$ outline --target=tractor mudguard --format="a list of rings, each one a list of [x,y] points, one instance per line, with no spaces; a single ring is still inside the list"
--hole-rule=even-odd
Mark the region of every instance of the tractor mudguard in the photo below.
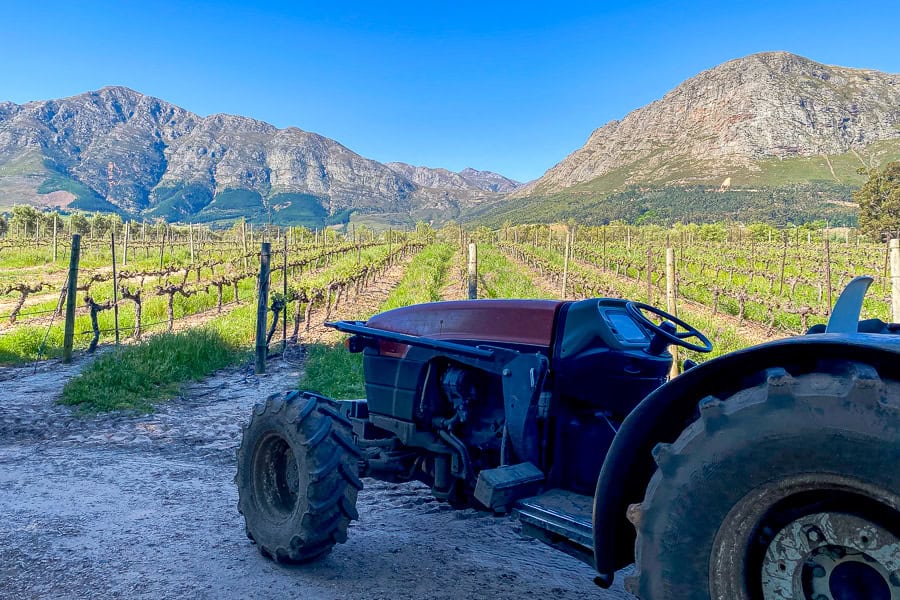
[[[635,535],[634,527],[625,519],[628,505],[642,501],[646,487],[656,468],[651,452],[656,443],[672,443],[690,422],[696,419],[698,402],[708,395],[719,395],[734,389],[742,379],[769,368],[792,365],[807,366],[811,371],[819,360],[846,359],[869,364],[882,373],[897,373],[900,369],[900,335],[870,334],[865,333],[837,334],[826,333],[787,338],[727,354],[690,369],[659,388],[642,400],[623,422],[604,461],[597,483],[593,512],[594,555],[598,586],[607,587],[612,584],[615,571],[633,562]]]

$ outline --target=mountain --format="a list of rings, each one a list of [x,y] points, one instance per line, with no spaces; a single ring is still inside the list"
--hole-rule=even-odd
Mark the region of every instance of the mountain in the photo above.
[[[483,192],[494,192],[501,193],[510,192],[523,185],[517,181],[491,171],[480,171],[470,168],[464,169],[458,173],[444,169],[436,169],[429,167],[418,167],[400,162],[390,162],[386,164],[388,168],[422,187],[457,190],[479,190]]]
[[[334,140],[295,128],[278,129],[270,124],[244,117],[220,114],[202,117],[164,101],[121,87],[110,87],[68,98],[26,103],[0,103],[0,210],[20,202],[71,209],[118,211],[136,216],[198,222],[226,222],[243,216],[258,222],[294,223],[315,226],[347,219],[352,211],[390,223],[408,223],[417,219],[452,218],[465,208],[500,197],[495,192],[456,175],[466,185],[436,179],[425,185],[381,163],[357,155]],[[510,182],[497,174],[477,172],[481,181]]]
[[[657,100],[595,130],[582,148],[576,150],[537,180],[512,192],[510,201],[487,209],[488,220],[569,217],[603,221],[616,218],[667,221],[679,218],[755,218],[783,221],[793,218],[850,217],[856,209],[848,204],[850,191],[866,179],[856,171],[900,158],[900,75],[821,64],[787,52],[769,52],[732,60],[692,77]]]

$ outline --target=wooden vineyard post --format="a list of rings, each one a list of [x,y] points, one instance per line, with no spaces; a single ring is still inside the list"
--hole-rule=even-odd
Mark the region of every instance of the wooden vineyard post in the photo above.
[[[826,271],[825,275],[827,295],[826,316],[831,314],[832,301],[831,278],[831,265],[829,231],[826,226],[825,233],[825,254],[826,266],[825,264]]]
[[[779,288],[778,294],[781,295],[783,290],[785,266],[788,240],[787,235],[783,232],[783,245],[781,261],[780,265]]]
[[[288,305],[288,238],[286,234],[283,239],[283,251],[284,255],[283,274],[283,291],[284,305],[282,317],[283,340],[282,349],[283,354],[286,350],[286,341]]]
[[[468,299],[477,299],[477,247],[474,242],[470,242],[468,246]]]
[[[889,243],[890,254],[891,276],[892,322],[896,323],[900,323],[900,239],[891,239]]]
[[[189,223],[189,236],[190,258],[190,264],[193,265],[195,261],[194,240],[192,223]]]
[[[666,251],[666,300],[667,312],[673,315],[677,316],[676,296],[675,275],[675,253],[673,248],[667,246]],[[669,348],[673,358],[673,361],[669,376],[671,379],[679,374],[678,357],[678,351],[676,345]]]
[[[258,297],[256,339],[256,354],[255,373],[260,374],[265,374],[267,353],[266,334],[270,265],[270,243],[264,241],[261,245],[260,262],[260,268],[258,282]]]
[[[57,242],[57,216],[54,212],[53,219],[53,238],[52,242],[53,244],[52,257],[52,261],[54,264],[57,260],[58,255]]]
[[[566,293],[568,274],[569,257],[571,240],[571,231],[567,229],[565,245],[565,249],[563,272],[561,288],[561,298],[565,300]]]
[[[242,251],[243,253],[243,262],[244,270],[247,271],[248,267],[247,235],[246,228],[246,221],[242,219],[241,226]]]
[[[117,303],[118,299],[116,258],[115,237],[114,232],[111,232],[111,236],[110,245],[111,249],[112,271],[113,295],[114,330],[115,334],[115,345],[118,346],[120,341],[118,304]]]
[[[122,267],[127,266],[128,248],[130,222],[126,222],[124,230],[123,246]]]
[[[646,282],[647,286],[647,303],[652,305],[652,267],[653,267],[652,263],[653,257],[652,248],[648,246],[647,253],[647,278]]]
[[[602,244],[601,260],[602,264],[602,267],[605,271],[606,267],[606,228],[605,226],[601,228]]]
[[[166,230],[163,231],[160,237],[160,252],[159,269],[161,270],[163,269],[164,259],[165,244]]]
[[[70,363],[72,359],[72,353],[74,337],[75,314],[77,290],[77,278],[80,253],[80,244],[81,236],[75,233],[72,238],[67,290],[63,350],[63,363]]]

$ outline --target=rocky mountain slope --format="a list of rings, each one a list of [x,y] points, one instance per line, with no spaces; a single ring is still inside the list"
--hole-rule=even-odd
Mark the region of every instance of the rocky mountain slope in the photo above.
[[[199,222],[225,221],[242,216],[258,221],[313,224],[345,219],[351,211],[390,216],[390,221],[401,222],[437,216],[452,218],[463,208],[494,198],[505,182],[514,183],[496,174],[476,172],[471,181],[456,173],[454,177],[422,179],[360,156],[331,139],[295,128],[280,129],[260,121],[233,115],[199,116],[166,102],[122,87],[110,87],[72,97],[24,104],[0,103],[0,208],[24,201],[36,204],[90,210],[116,210],[135,215]]]
[[[825,65],[785,52],[771,52],[733,60],[692,77],[660,99],[594,131],[585,144],[516,195],[520,196],[563,189],[607,177],[623,183],[677,185],[708,184],[721,185],[728,176],[732,185],[763,183],[777,171],[793,166],[792,159],[815,159],[811,165],[822,179],[840,182],[849,174],[845,168],[839,175],[832,160],[850,157],[852,175],[859,166],[868,166],[900,139],[900,75]],[[797,180],[810,180],[809,172]]]
[[[478,190],[489,192],[506,193],[521,187],[521,183],[489,171],[483,171],[467,168],[457,173],[446,169],[415,166],[400,162],[385,163],[392,170],[421,186],[426,187],[443,189]]]

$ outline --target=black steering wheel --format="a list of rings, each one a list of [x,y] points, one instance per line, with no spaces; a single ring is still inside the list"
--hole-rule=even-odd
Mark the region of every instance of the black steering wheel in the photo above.
[[[654,306],[643,303],[628,301],[625,306],[627,313],[642,325],[650,330],[657,336],[671,343],[696,352],[707,353],[711,352],[713,348],[712,342],[699,330],[680,319]],[[644,310],[686,330],[680,333],[670,325],[667,327],[662,324],[656,324],[645,315]],[[703,344],[695,344],[684,341],[690,338],[696,338]]]

